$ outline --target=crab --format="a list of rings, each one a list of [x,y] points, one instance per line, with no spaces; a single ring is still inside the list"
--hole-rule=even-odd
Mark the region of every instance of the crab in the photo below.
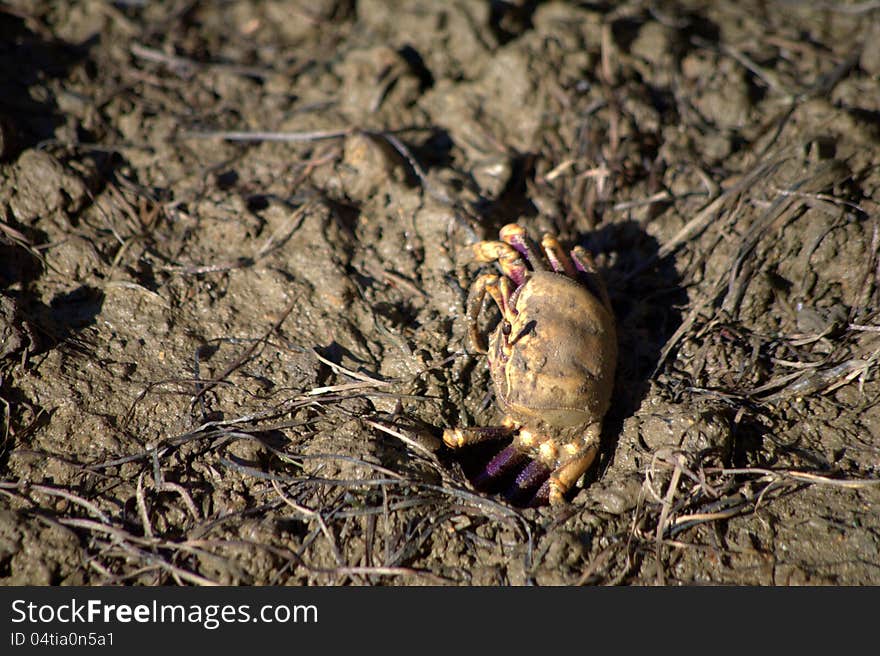
[[[599,450],[603,418],[610,405],[618,352],[614,314],[606,288],[588,252],[578,245],[567,254],[554,234],[544,234],[539,249],[521,225],[511,223],[500,230],[500,241],[481,241],[472,246],[478,262],[496,262],[501,274],[485,273],[476,278],[470,289],[466,308],[472,349],[486,354],[497,402],[505,416],[499,426],[446,428],[442,437],[446,445],[454,449],[490,440],[514,439],[487,464],[475,483],[489,485],[518,470],[509,495],[531,495],[530,505],[563,504],[569,491],[592,464]],[[487,293],[500,309],[501,319],[487,341],[477,325]]]

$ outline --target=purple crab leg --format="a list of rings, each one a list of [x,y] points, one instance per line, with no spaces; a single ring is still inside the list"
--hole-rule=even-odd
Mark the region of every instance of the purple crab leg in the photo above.
[[[577,278],[577,271],[572,261],[565,252],[555,235],[548,233],[543,236],[541,244],[544,251],[553,269],[557,273],[563,273],[573,278]]]
[[[500,452],[489,462],[481,473],[476,478],[474,482],[477,487],[481,487],[493,482],[519,466],[527,460],[527,455],[513,445],[507,447]]]
[[[538,490],[532,497],[528,504],[529,507],[536,507],[546,505],[548,504],[550,497],[550,480],[546,479]]]
[[[509,244],[525,258],[532,267],[533,271],[542,271],[547,269],[541,257],[541,254],[535,243],[529,238],[524,228],[517,224],[509,224],[502,227],[499,233],[503,241]]]
[[[517,475],[511,490],[511,495],[528,490],[532,488],[546,480],[550,473],[549,468],[538,460],[531,460],[527,466]]]

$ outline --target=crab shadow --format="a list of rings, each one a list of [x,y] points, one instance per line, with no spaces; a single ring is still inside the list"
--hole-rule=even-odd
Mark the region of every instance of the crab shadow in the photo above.
[[[611,406],[605,418],[603,429],[603,451],[606,456],[614,453],[626,419],[636,413],[649,392],[664,347],[683,322],[681,309],[687,306],[687,296],[672,256],[659,258],[659,244],[638,222],[629,220],[606,225],[582,238],[579,243],[597,255],[604,254],[608,264],[602,271],[609,293],[617,322],[618,342],[618,362],[615,386]],[[598,473],[595,468],[587,475],[595,477]],[[607,464],[609,459],[603,457],[602,461]]]

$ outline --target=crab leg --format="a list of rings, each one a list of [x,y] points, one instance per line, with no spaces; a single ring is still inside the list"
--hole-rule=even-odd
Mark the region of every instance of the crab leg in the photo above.
[[[469,337],[472,348],[476,351],[484,353],[488,351],[488,345],[484,337],[479,331],[477,324],[478,317],[482,309],[484,298],[490,286],[494,288],[497,284],[498,276],[495,274],[483,274],[475,280],[470,289],[466,305],[466,312],[469,324]]]
[[[501,228],[499,233],[502,240],[511,246],[524,257],[525,257],[535,271],[541,271],[546,269],[539,252],[535,244],[528,236],[524,228],[517,224],[508,224]]]
[[[516,312],[511,302],[512,289],[510,280],[505,277],[500,277],[496,274],[484,274],[476,279],[470,290],[466,305],[466,310],[469,322],[469,336],[472,347],[476,351],[485,353],[489,348],[477,325],[477,320],[482,308],[485,297],[487,293],[492,297],[501,312],[502,319],[508,326],[515,320]]]
[[[571,256],[575,266],[582,275],[582,278],[593,293],[597,295],[609,313],[613,314],[613,310],[608,292],[603,280],[599,274],[592,257],[585,249],[580,246],[576,246],[571,252]]]
[[[542,481],[546,480],[549,470],[544,464],[538,460],[532,460],[517,476],[511,487],[507,492],[508,498],[512,500],[521,500],[524,493],[532,489]]]
[[[554,271],[558,273],[564,273],[573,278],[577,278],[577,271],[573,263],[562,247],[555,235],[548,233],[543,236],[541,245]]]
[[[527,461],[528,456],[514,445],[510,445],[498,453],[486,466],[482,473],[477,476],[474,482],[477,487],[485,487],[521,465]]]
[[[553,445],[553,441],[522,427],[514,438],[513,444],[508,448],[522,455],[519,461],[528,460],[528,464],[520,471],[507,491],[506,496],[512,500],[522,499],[523,495],[534,489],[548,478],[556,463],[556,450]]]
[[[521,286],[529,276],[529,270],[527,264],[519,252],[509,244],[501,241],[484,241],[474,244],[473,249],[476,259],[482,262],[490,262],[497,261],[504,276],[509,277],[517,286]]]
[[[592,464],[598,451],[601,429],[601,424],[596,423],[589,426],[580,439],[564,445],[561,449],[562,453],[557,465],[532,499],[531,505],[539,505],[548,501],[552,505],[558,505],[564,501],[565,495],[577,481],[589,468]]]
[[[459,448],[466,445],[489,441],[505,439],[509,437],[515,432],[516,428],[509,425],[501,425],[499,426],[477,427],[462,427],[451,429],[445,429],[443,435],[443,440],[446,445],[452,448]]]

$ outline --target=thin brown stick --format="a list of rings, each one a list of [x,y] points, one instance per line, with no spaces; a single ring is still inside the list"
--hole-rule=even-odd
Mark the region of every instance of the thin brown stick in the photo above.
[[[227,141],[270,142],[286,142],[291,143],[316,141],[342,138],[358,131],[354,128],[343,128],[345,129],[322,130],[293,132],[256,131],[221,131],[185,132],[179,136],[183,139],[218,139]]]
[[[417,440],[411,438],[403,433],[381,423],[371,420],[365,419],[364,423],[376,429],[393,436],[400,440],[436,465],[441,466],[434,452]],[[438,439],[436,446],[439,448],[440,444]]]
[[[718,473],[728,475],[758,475],[776,478],[788,478],[799,481],[851,489],[862,489],[880,485],[880,479],[837,479],[809,472],[793,470],[778,470],[759,468],[706,468],[706,473]]]
[[[299,301],[297,298],[291,300],[287,307],[284,309],[278,319],[266,330],[262,336],[258,339],[238,357],[230,363],[224,371],[212,381],[208,381],[202,385],[191,401],[194,404],[203,397],[205,393],[214,387],[226,378],[248,360],[258,348],[268,340],[269,336],[278,330],[296,306]]]
[[[663,569],[662,556],[662,539],[666,529],[669,515],[681,475],[683,466],[683,456],[677,455],[676,461],[666,494],[663,500],[659,519],[657,524],[655,542],[655,553],[658,582],[659,585],[665,585],[666,581]]]
[[[90,520],[77,518],[60,518],[53,520],[62,525],[106,534],[115,539],[117,544],[124,550],[140,558],[154,560],[158,566],[172,574],[178,576],[182,579],[194,584],[206,586],[214,586],[218,583],[162,560],[156,560],[155,554],[145,552],[133,545],[137,543],[144,543],[157,546],[170,546],[162,541],[139,539],[124,530]],[[178,545],[171,544],[172,549]]]
[[[60,497],[84,508],[107,525],[111,524],[110,518],[99,509],[91,502],[81,497],[63,489],[37,484],[32,484],[25,481],[0,481],[0,489],[9,490],[14,490],[20,494],[24,494],[28,491],[46,495]]]
[[[187,509],[193,518],[198,521],[199,519],[199,512],[189,492],[182,486],[176,483],[166,481],[162,481],[160,488],[160,491],[172,491],[177,493],[183,501]]]
[[[144,473],[140,472],[137,480],[136,493],[137,505],[145,535],[149,538],[155,537],[154,535],[148,513],[144,495],[143,484]]]
[[[273,480],[272,485],[279,498],[287,505],[307,517],[315,520],[318,524],[328,543],[332,548],[337,564],[341,566],[344,560],[334,537],[330,531],[326,523],[322,514],[316,511],[299,504],[287,496],[281,488],[277,481]]]

